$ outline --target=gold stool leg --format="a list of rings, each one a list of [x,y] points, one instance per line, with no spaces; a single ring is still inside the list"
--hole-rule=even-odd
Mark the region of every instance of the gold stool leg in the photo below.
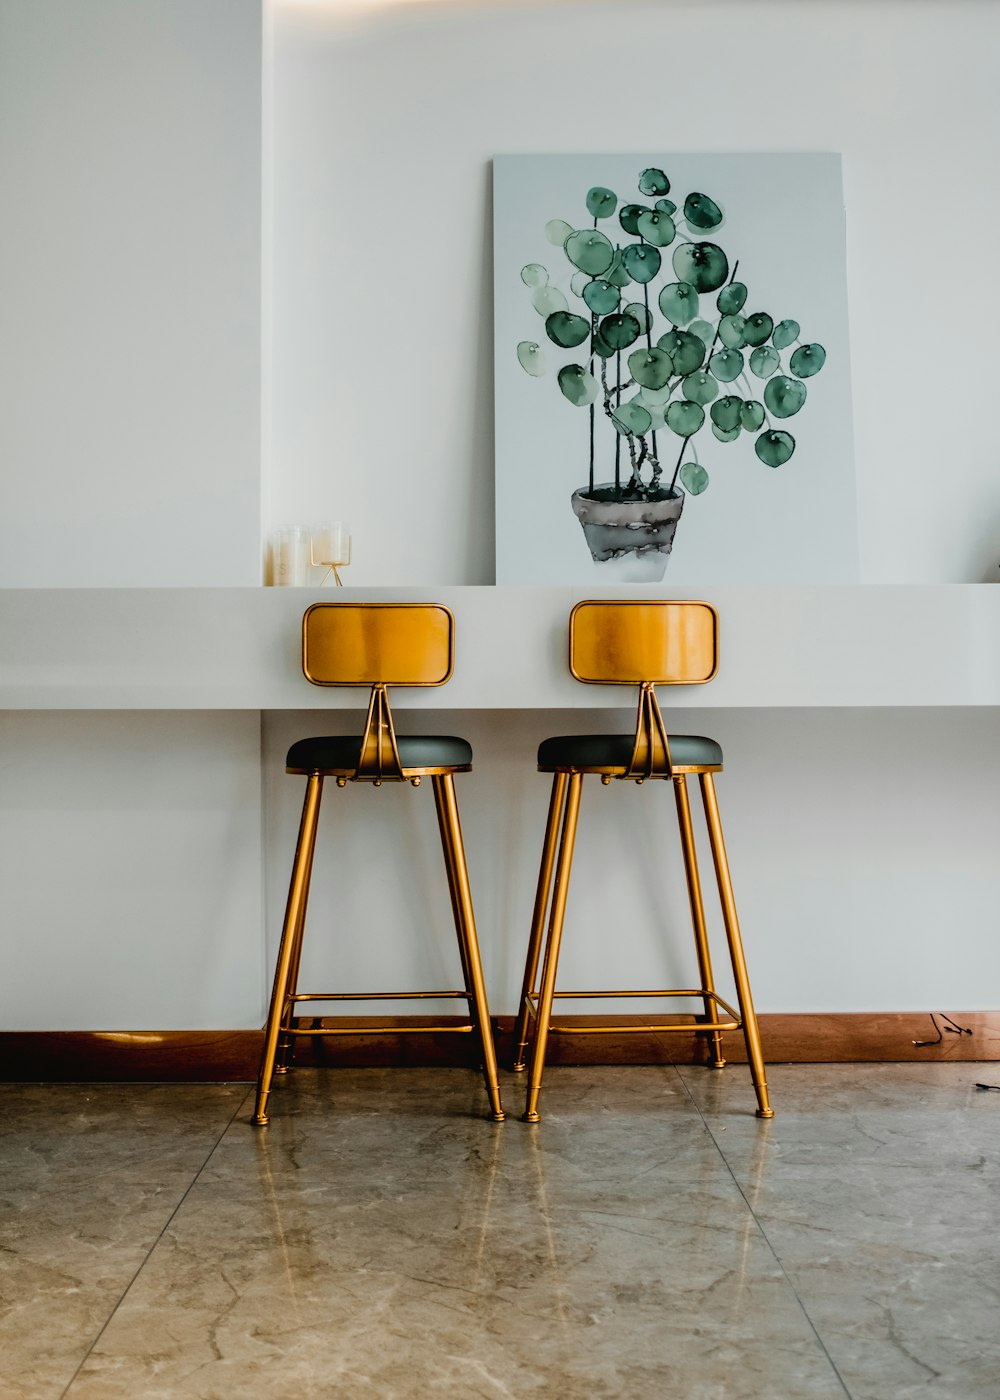
[[[729,945],[749,1064],[758,1102],[757,1116],[763,1118],[772,1117],[758,1025],[752,999],[714,785],[711,772],[699,775],[727,937]]]
[[[266,1109],[274,1068],[279,1036],[286,1012],[289,978],[297,942],[301,943],[301,937],[315,842],[323,783],[322,775],[312,773],[308,779],[290,885],[261,1059],[255,1109],[252,1119],[254,1126],[265,1126],[269,1121]]]
[[[459,884],[454,846],[451,831],[448,823],[445,803],[434,785],[435,804],[455,926],[470,1019],[479,1031],[478,1016],[474,988],[463,929],[461,907],[458,894]],[[432,784],[436,784],[436,779],[432,778]]]
[[[525,1068],[525,1051],[529,1035],[529,997],[533,994],[537,974],[549,901],[559,826],[567,780],[567,773],[555,773],[553,782],[544,839],[522,987],[519,1012],[514,1031],[514,1055],[512,1069],[521,1073]]]
[[[566,795],[559,852],[555,875],[547,942],[544,956],[535,1032],[532,1049],[526,1104],[523,1121],[533,1123],[540,1121],[537,1105],[541,1086],[555,990],[557,967],[579,811],[583,773],[574,773],[570,776]]]
[[[457,910],[456,929],[459,943],[472,985],[474,1017],[478,1027],[483,1057],[483,1073],[493,1122],[503,1122],[505,1117],[501,1101],[495,1048],[490,1021],[465,855],[452,773],[433,775],[433,786],[439,814],[439,823],[448,837],[443,842],[445,863],[453,893],[453,909]]]
[[[715,991],[696,850],[694,840],[686,774],[678,774],[673,779],[673,784],[698,963],[701,987],[708,992]],[[723,1068],[725,1063],[722,1053],[721,1035],[717,1030],[709,1035],[711,1068]],[[704,1014],[710,1019],[717,1019],[717,1009],[710,997],[704,997]]]
[[[292,935],[293,940],[288,981],[286,988],[274,1073],[279,1075],[287,1073],[289,1062],[293,1054],[295,1042],[292,1027],[295,1016],[294,998],[298,988],[300,967],[308,899],[310,889],[315,843],[314,839],[308,847],[306,868],[303,877],[303,896],[299,904],[296,922]]]

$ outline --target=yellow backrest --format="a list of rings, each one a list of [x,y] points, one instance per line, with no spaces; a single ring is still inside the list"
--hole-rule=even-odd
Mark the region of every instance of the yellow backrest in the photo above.
[[[664,600],[596,600],[577,603],[570,617],[570,671],[578,681],[595,684],[701,684],[710,681],[717,672],[718,617],[715,609],[705,602]]]
[[[396,685],[425,687],[442,685],[451,678],[454,662],[454,617],[448,608],[435,604],[381,603],[329,603],[316,603],[307,609],[303,618],[303,670],[307,679],[318,686]]]

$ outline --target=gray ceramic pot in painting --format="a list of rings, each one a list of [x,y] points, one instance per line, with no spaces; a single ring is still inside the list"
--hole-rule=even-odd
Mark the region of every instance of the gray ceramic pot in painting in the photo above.
[[[685,493],[665,490],[646,500],[615,500],[615,487],[609,483],[595,487],[593,493],[582,488],[574,492],[571,499],[573,509],[582,526],[592,557],[606,579],[624,582],[657,582],[664,575],[684,502]]]

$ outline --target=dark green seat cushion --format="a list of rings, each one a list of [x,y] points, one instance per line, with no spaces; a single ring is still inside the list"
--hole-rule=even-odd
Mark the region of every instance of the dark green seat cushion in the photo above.
[[[299,740],[287,751],[286,768],[295,771],[352,770],[359,762],[362,735],[316,737]],[[472,746],[464,739],[448,736],[396,736],[402,768],[422,768],[426,767],[459,768],[472,765]]]
[[[574,735],[551,737],[541,743],[538,750],[538,767],[544,771],[562,768],[599,769],[614,767],[628,768],[634,746],[634,734],[611,734],[607,735]],[[700,766],[721,765],[723,761],[721,746],[712,739],[699,736],[669,734],[668,738],[672,763],[676,766]]]

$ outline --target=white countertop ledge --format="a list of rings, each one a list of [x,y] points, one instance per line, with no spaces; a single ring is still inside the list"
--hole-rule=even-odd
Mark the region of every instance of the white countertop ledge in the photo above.
[[[981,584],[725,587],[694,594],[663,589],[472,586],[397,588],[0,589],[0,708],[10,710],[274,710],[363,708],[363,692],[315,687],[305,680],[300,667],[300,619],[313,601],[435,601],[450,607],[456,618],[456,664],[453,679],[441,689],[393,691],[395,707],[418,709],[589,709],[632,705],[623,689],[577,684],[567,670],[567,618],[574,603],[585,597],[702,597],[720,614],[720,669],[709,685],[674,687],[673,704],[710,708],[1000,705],[1000,587]]]

